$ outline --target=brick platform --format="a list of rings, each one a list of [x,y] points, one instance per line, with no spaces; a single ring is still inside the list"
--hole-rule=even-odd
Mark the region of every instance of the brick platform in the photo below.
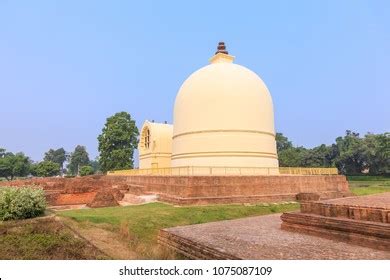
[[[0,186],[5,185],[18,186],[31,185],[43,187],[50,205],[90,204],[98,192],[111,191],[119,203],[122,198],[116,193],[139,195],[158,195],[158,200],[179,205],[195,205],[241,203],[292,201],[296,200],[299,193],[315,193],[322,199],[341,197],[350,195],[347,182],[345,176],[335,175],[281,175],[277,176],[91,176],[76,178],[43,178],[5,182],[0,182]]]
[[[344,198],[318,202],[301,202],[301,212],[331,217],[340,217],[352,219],[376,222],[390,223],[390,193],[385,193],[379,194],[365,196]]]
[[[282,230],[281,223],[280,214],[269,215],[225,221],[178,227],[161,230],[158,239],[159,243],[164,246],[167,246],[192,259],[299,259],[334,259],[381,259],[390,260],[390,252],[363,247],[335,240],[331,240],[315,236]]]
[[[305,202],[301,203],[301,213],[285,213],[281,216],[282,222],[282,229],[334,239],[369,247],[390,251],[390,193],[385,193],[367,196],[343,198],[313,202]]]
[[[317,175],[313,176],[295,175],[280,175],[278,176],[130,176],[125,179],[129,187],[130,192],[135,191],[159,195],[159,200],[180,205],[193,205],[239,203],[273,202],[282,201],[291,201],[296,200],[297,193],[318,193],[322,199],[340,197],[346,196],[350,195],[347,182],[345,176],[337,175]]]

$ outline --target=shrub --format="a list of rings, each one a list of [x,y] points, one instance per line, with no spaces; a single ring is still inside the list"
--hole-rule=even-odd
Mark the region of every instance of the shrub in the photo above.
[[[31,169],[31,173],[35,176],[42,177],[48,177],[55,176],[60,174],[60,165],[57,163],[56,163],[49,161],[43,161],[36,164],[35,163]]]
[[[44,193],[43,189],[36,189],[29,187],[22,187],[18,188],[12,187],[0,187],[0,220],[7,220],[24,219],[36,217],[41,215],[44,213],[46,206],[46,202]]]
[[[81,176],[85,176],[94,174],[94,169],[90,166],[82,166],[79,171],[79,175]]]

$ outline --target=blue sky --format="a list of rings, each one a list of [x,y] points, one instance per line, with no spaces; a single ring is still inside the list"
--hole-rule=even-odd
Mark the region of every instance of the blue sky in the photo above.
[[[107,117],[119,111],[129,111],[140,127],[145,119],[171,122],[174,99],[181,84],[192,72],[207,64],[219,41],[225,41],[229,52],[236,57],[235,62],[251,69],[260,75],[269,88],[274,101],[276,130],[285,134],[297,145],[312,147],[322,143],[330,144],[348,128],[364,134],[368,132],[382,133],[390,129],[390,1],[380,1],[160,1],[22,1],[0,0],[0,146],[12,152],[22,151],[35,160],[40,160],[47,149],[63,147],[70,152],[77,144],[86,145],[92,159],[97,155],[97,136],[101,131]]]

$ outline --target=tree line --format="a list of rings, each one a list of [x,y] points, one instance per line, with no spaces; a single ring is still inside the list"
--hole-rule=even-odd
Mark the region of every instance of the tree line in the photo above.
[[[16,177],[34,176],[43,177],[64,175],[71,176],[83,176],[98,173],[104,173],[110,170],[130,169],[134,167],[133,155],[138,143],[139,132],[130,114],[126,112],[119,112],[107,119],[101,133],[97,138],[99,155],[95,160],[90,160],[85,146],[77,145],[73,152],[66,152],[64,148],[50,149],[45,153],[42,161],[34,162],[23,153],[11,153],[0,147],[0,176],[10,180]],[[294,146],[290,140],[281,133],[276,133],[276,142],[280,167],[337,167],[341,174],[354,175],[365,173],[376,175],[390,174],[390,133],[376,134],[368,133],[362,137],[357,133],[347,130],[345,135],[336,138],[334,143],[330,145],[323,144],[312,149],[299,146]]]
[[[29,175],[39,177],[47,177],[63,175],[70,176],[74,176],[79,175],[84,176],[93,174],[98,171],[98,162],[90,159],[85,147],[86,146],[77,145],[73,152],[70,153],[66,152],[64,148],[54,149],[50,149],[45,153],[42,161],[38,162],[34,162],[27,156],[21,152],[15,154],[8,152],[4,149],[0,147],[0,177],[4,177],[8,180],[12,180],[17,177],[25,177]]]
[[[383,175],[390,174],[390,133],[376,134],[368,133],[362,137],[358,133],[348,130],[345,135],[336,138],[334,143],[330,145],[323,144],[311,149],[300,146],[296,147],[281,133],[276,134],[277,149],[280,166],[299,167],[337,167],[339,173],[347,175],[356,175],[366,173],[373,175]]]
[[[98,148],[100,155],[95,160],[91,160],[85,146],[81,145],[77,145],[73,152],[67,152],[64,148],[50,149],[45,153],[42,161],[38,162],[34,162],[22,152],[16,153],[11,153],[0,147],[0,176],[9,180],[19,177],[34,176],[38,177],[65,176],[82,176],[91,175],[97,173],[104,173],[110,170],[127,169],[133,168],[134,164],[133,157],[134,151],[137,147],[139,134],[135,122],[127,112],[119,112],[107,119],[101,133],[98,137]]]

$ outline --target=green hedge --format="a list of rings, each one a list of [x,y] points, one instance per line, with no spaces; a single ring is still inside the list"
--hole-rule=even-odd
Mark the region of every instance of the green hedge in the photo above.
[[[0,220],[7,220],[24,219],[31,218],[39,216],[43,214],[46,208],[46,203],[44,191],[41,189],[36,189],[29,187],[21,187],[17,188],[13,187],[0,187]]]

